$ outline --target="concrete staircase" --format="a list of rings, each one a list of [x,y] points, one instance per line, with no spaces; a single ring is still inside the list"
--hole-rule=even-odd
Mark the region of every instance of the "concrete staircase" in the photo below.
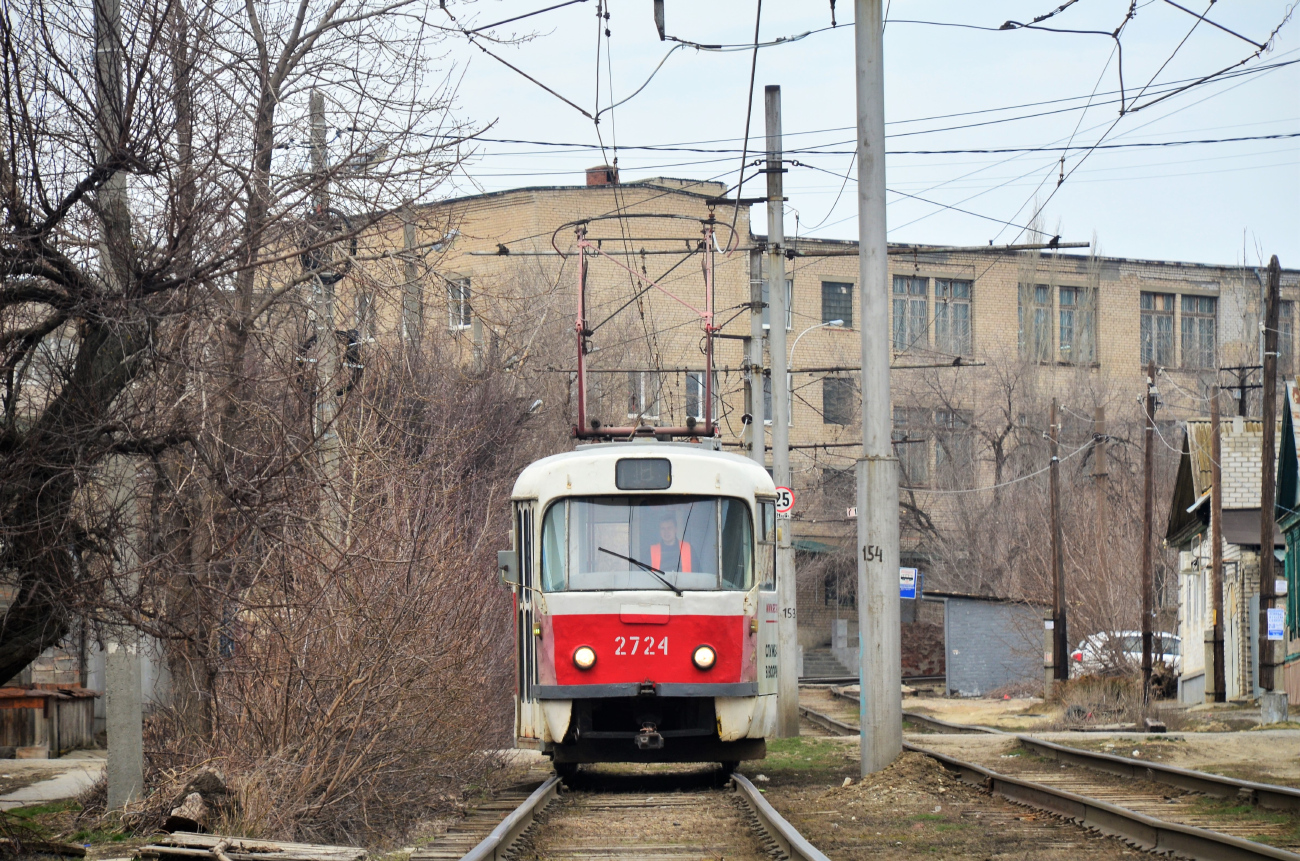
[[[820,647],[804,650],[803,673],[803,678],[824,678],[843,677],[855,675],[838,660],[829,647]]]

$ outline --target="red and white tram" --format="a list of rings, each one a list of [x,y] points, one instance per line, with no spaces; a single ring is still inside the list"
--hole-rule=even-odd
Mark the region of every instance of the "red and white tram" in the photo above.
[[[513,489],[513,549],[501,553],[502,576],[514,591],[517,623],[516,739],[518,747],[542,750],[563,770],[575,763],[640,761],[733,763],[762,757],[776,721],[775,487],[767,472],[751,460],[717,450],[717,441],[679,443],[642,439],[587,445],[537,461],[522,472]]]

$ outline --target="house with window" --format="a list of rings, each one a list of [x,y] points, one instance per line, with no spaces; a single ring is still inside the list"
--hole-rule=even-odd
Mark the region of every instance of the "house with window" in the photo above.
[[[1224,418],[1220,425],[1222,518],[1223,618],[1225,690],[1228,701],[1249,699],[1258,696],[1259,561],[1261,526],[1260,497],[1262,461],[1262,423],[1237,416]],[[1205,702],[1207,661],[1205,639],[1213,627],[1213,603],[1211,524],[1212,444],[1210,421],[1206,417],[1187,420],[1165,537],[1169,546],[1179,551],[1178,624],[1182,645],[1182,665],[1178,688],[1180,702],[1191,704]],[[1277,530],[1273,546],[1264,551],[1279,554],[1285,546],[1282,532]]]

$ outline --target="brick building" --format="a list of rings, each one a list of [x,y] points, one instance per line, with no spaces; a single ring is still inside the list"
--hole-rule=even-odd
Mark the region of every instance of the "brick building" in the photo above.
[[[1203,387],[1222,366],[1257,364],[1262,274],[1253,267],[1136,260],[1046,250],[1018,252],[891,245],[893,416],[904,489],[903,563],[921,567],[924,584],[937,591],[1017,599],[979,576],[930,571],[931,540],[953,520],[956,496],[1032,470],[1020,441],[1040,438],[1051,396],[1064,403],[1063,444],[1081,448],[1091,437],[1093,408],[1106,405],[1109,419],[1135,422],[1148,359],[1160,366],[1161,426],[1173,447],[1173,421],[1203,414]],[[723,337],[716,341],[715,407],[724,446],[748,449],[744,337],[748,336],[750,291],[761,286],[765,236],[752,233],[748,209],[728,202],[721,183],[659,178],[621,183],[614,171],[601,167],[583,185],[524,188],[455,199],[405,215],[406,225],[380,231],[374,247],[408,263],[400,292],[370,295],[362,278],[349,299],[357,328],[378,336],[397,331],[537,373],[539,399],[574,419],[576,221],[608,256],[590,256],[587,281],[592,415],[606,425],[678,425],[703,413],[702,303],[704,222],[715,218],[715,305]],[[798,237],[787,241],[788,343],[792,352],[791,461],[796,493],[795,542],[799,552],[801,641],[806,648],[828,643],[833,619],[857,616],[853,606],[853,474],[860,438],[858,261],[855,242]],[[1295,303],[1300,300],[1300,272],[1283,272],[1282,370],[1296,368]],[[1001,451],[981,431],[994,414],[1012,428]],[[660,282],[673,296],[649,288],[629,270]]]

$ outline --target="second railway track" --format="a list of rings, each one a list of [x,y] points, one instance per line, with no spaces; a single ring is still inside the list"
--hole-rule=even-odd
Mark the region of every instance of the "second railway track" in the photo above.
[[[1004,734],[1013,753],[1004,753],[1004,746],[973,745],[966,749],[948,737],[941,752],[906,742],[904,747],[930,755],[962,778],[1015,802],[1048,811],[1150,849],[1198,859],[1300,859],[1300,820],[1293,816],[1300,794],[1289,788],[1250,783],[1188,770],[1166,768]],[[802,706],[803,718],[833,734],[854,734],[859,730],[851,722]],[[1267,799],[1274,808],[1287,809],[1291,814],[1249,815],[1252,803]],[[970,727],[972,733],[988,732],[984,728]]]

